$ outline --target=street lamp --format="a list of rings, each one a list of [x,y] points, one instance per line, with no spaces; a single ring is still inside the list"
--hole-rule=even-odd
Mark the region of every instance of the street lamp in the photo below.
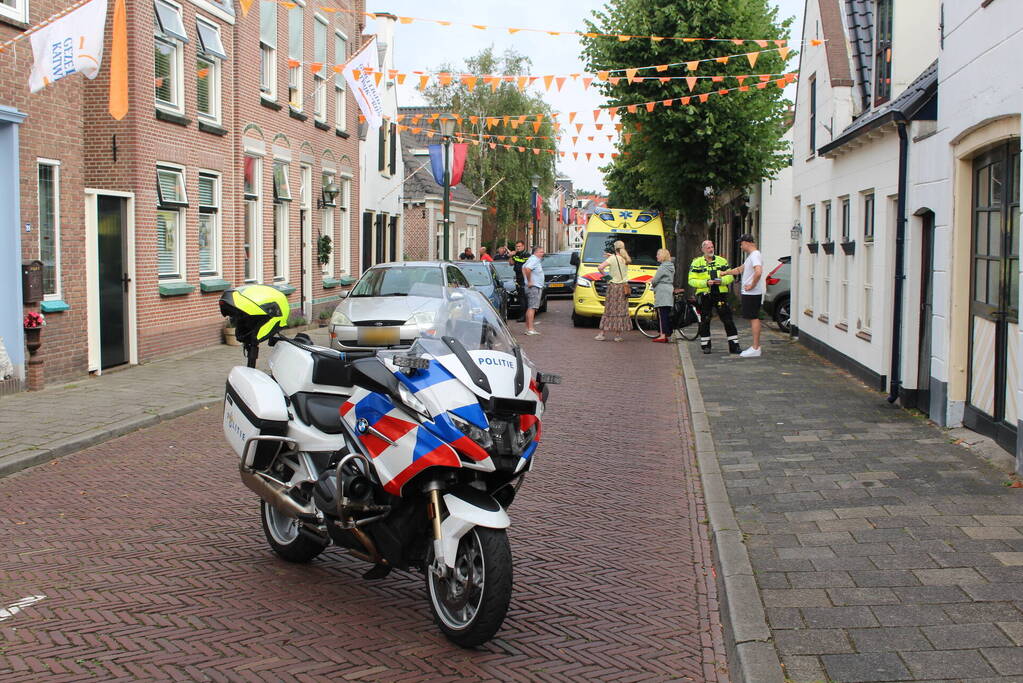
[[[455,130],[456,118],[452,113],[444,113],[439,116],[439,123],[442,135],[444,159],[444,167],[443,228],[443,260],[449,260],[450,208],[450,142]]]
[[[535,247],[535,242],[538,231],[538,219],[537,215],[538,193],[538,189],[540,180],[540,176],[535,174],[531,177],[533,196],[533,200],[531,208],[533,229],[529,242],[529,248]]]

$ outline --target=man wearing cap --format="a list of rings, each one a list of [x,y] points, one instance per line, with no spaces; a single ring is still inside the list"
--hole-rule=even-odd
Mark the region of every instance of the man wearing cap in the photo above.
[[[711,354],[710,328],[711,316],[715,309],[725,328],[730,352],[736,355],[740,353],[736,328],[732,318],[732,313],[727,300],[729,287],[734,277],[725,274],[728,264],[726,259],[715,253],[714,242],[707,240],[701,244],[702,254],[691,261],[688,277],[688,283],[695,291],[701,317],[699,328],[700,345],[704,354]]]
[[[746,259],[742,265],[736,268],[724,271],[724,273],[734,275],[742,274],[741,316],[745,319],[750,320],[752,335],[752,345],[743,351],[739,356],[745,358],[753,358],[762,356],[760,342],[761,324],[759,313],[765,291],[765,283],[763,277],[763,262],[761,253],[757,248],[754,238],[751,234],[743,234],[739,239],[739,247],[746,255]]]

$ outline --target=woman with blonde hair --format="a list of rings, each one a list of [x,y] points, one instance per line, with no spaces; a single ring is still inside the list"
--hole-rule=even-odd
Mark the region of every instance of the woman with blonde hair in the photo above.
[[[622,241],[618,240],[613,243],[614,253],[605,251],[606,258],[598,267],[599,272],[610,277],[605,296],[604,311],[600,321],[600,333],[594,338],[599,341],[605,340],[605,333],[614,334],[614,342],[623,341],[623,334],[631,329],[632,325],[628,313],[628,300],[630,292],[630,286],[628,282],[628,264],[632,261]]]
[[[675,267],[668,249],[662,248],[657,251],[656,256],[659,266],[655,274],[649,283],[654,292],[655,301],[654,305],[658,315],[660,335],[652,340],[654,342],[667,343],[672,332],[670,317],[671,311],[674,304],[674,287]]]

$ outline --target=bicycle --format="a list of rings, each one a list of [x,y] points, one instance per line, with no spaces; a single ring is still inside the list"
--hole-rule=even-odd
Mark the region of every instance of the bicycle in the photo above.
[[[688,341],[696,340],[701,317],[695,299],[685,296],[684,292],[676,292],[674,296],[675,301],[670,317],[671,330],[677,330],[682,337]],[[648,338],[654,338],[660,334],[657,310],[652,304],[646,303],[637,307],[633,316],[637,329]]]

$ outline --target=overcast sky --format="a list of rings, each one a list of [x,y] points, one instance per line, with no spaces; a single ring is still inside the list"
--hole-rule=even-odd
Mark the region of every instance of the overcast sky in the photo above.
[[[465,59],[492,45],[499,54],[509,47],[532,58],[532,74],[567,74],[584,71],[578,38],[523,32],[510,35],[507,31],[475,29],[469,26],[454,25],[446,27],[424,22],[398,25],[395,30],[395,68],[401,71],[435,70],[445,63],[462,64]],[[565,0],[540,4],[534,0],[433,0],[426,4],[420,0],[383,0],[367,4],[367,11],[388,12],[398,15],[492,25],[567,31],[584,29],[582,20],[604,4],[604,0]],[[568,81],[560,93],[554,88],[546,94],[540,81],[533,86],[558,111],[590,110],[604,104],[603,98],[593,89],[584,90],[581,83]],[[558,171],[572,178],[577,188],[603,189],[602,173],[597,168],[607,162],[587,162],[581,155],[579,161],[559,158]],[[799,40],[805,0],[769,0],[780,8],[780,17],[796,17],[791,39]],[[597,140],[574,147],[567,141],[561,143],[561,150],[611,151],[612,145],[605,137],[602,145]],[[400,92],[400,106],[423,104],[410,78]],[[375,22],[369,21],[366,33],[376,32]],[[582,134],[597,133],[591,127]]]

